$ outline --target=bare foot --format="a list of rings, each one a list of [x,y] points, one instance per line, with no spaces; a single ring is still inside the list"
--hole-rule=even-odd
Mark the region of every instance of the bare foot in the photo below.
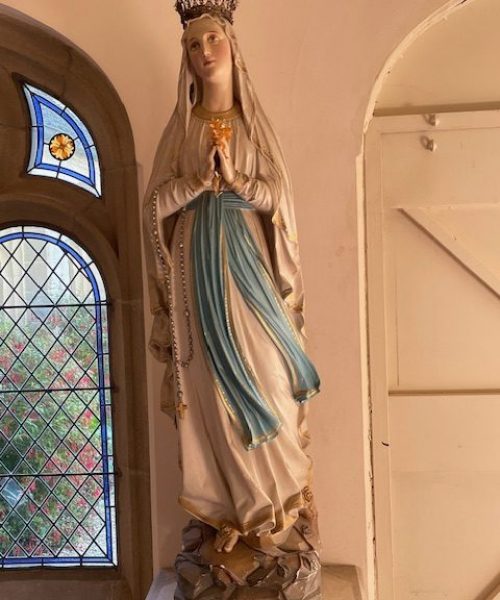
[[[238,532],[233,528],[226,524],[225,523],[217,533],[214,543],[214,548],[218,553],[223,551],[227,553],[231,552],[237,543],[240,536]]]

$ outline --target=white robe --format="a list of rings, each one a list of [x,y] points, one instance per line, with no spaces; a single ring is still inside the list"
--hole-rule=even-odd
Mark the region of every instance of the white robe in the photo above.
[[[243,535],[267,532],[277,539],[295,522],[300,508],[306,505],[303,491],[311,485],[311,461],[305,450],[309,442],[305,418],[306,409],[294,401],[287,368],[279,350],[245,302],[233,280],[229,277],[230,311],[239,345],[259,383],[263,396],[283,424],[276,438],[252,450],[246,450],[239,423],[231,417],[217,388],[207,357],[194,303],[190,251],[194,211],[189,209],[183,213],[184,233],[181,241],[181,219],[178,218],[170,240],[170,253],[172,260],[172,303],[170,307],[180,360],[185,361],[189,354],[188,327],[184,312],[187,307],[191,315],[190,326],[192,337],[193,356],[187,368],[180,367],[180,387],[183,392],[182,402],[186,407],[177,417],[182,476],[182,489],[178,501],[189,512],[199,519],[217,528],[228,523]],[[261,216],[274,211],[271,179],[248,139],[243,120],[235,109],[226,116],[233,129],[230,148],[236,170],[251,177],[238,194],[252,204],[256,210],[244,212],[244,216],[271,273],[270,255]],[[195,108],[191,118],[188,133],[179,158],[179,171],[183,176],[166,182],[158,189],[157,210],[158,222],[176,213],[203,191],[197,175],[211,145],[210,121]],[[180,241],[183,245],[186,282],[183,287],[180,275]],[[293,320],[293,309],[288,309]]]

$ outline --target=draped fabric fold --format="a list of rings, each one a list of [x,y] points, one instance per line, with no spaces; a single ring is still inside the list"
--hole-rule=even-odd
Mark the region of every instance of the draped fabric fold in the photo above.
[[[288,314],[282,298],[277,294],[274,283],[241,211],[254,209],[250,204],[232,192],[224,192],[218,196],[210,192],[204,192],[187,206],[188,210],[196,210],[192,240],[192,255],[196,306],[205,345],[206,355],[221,397],[230,415],[242,428],[244,445],[250,450],[276,437],[281,425],[279,419],[267,401],[265,395],[240,348],[232,322],[231,303],[227,278],[232,277],[245,302],[255,315],[282,354],[288,369],[293,397],[289,401],[303,402],[319,391],[319,376],[304,351],[297,331]]]

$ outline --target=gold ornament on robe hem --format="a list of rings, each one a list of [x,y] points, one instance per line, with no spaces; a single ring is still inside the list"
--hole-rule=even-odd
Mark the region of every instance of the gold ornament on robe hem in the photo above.
[[[192,110],[192,114],[197,117],[203,120],[210,121],[221,121],[228,122],[241,116],[242,110],[239,102],[235,101],[232,107],[226,111],[213,112],[206,109],[199,103],[194,106]]]
[[[218,529],[226,525],[234,529],[241,535],[246,536],[260,526],[270,523],[274,524],[274,528],[278,530],[285,530],[294,524],[296,518],[296,514],[290,515],[305,507],[308,502],[302,490],[301,492],[288,499],[283,508],[277,511],[271,508],[263,511],[259,516],[255,517],[251,520],[243,523],[228,522],[223,520],[214,519],[204,513],[193,503],[180,496],[178,500],[180,505],[184,507],[189,513],[200,520],[209,524]]]

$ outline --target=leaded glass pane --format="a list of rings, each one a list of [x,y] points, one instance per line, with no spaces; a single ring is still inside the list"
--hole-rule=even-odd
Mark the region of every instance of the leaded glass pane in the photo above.
[[[2,566],[54,566],[117,565],[114,467],[106,291],[99,270],[88,254],[74,241],[50,229],[31,226],[0,229],[0,556]]]
[[[101,197],[101,176],[99,160],[94,141],[88,129],[76,113],[49,94],[31,85],[24,84],[23,88],[28,104],[31,120],[31,146],[29,162],[27,172],[29,174],[55,178],[66,181],[86,190],[97,197]]]

